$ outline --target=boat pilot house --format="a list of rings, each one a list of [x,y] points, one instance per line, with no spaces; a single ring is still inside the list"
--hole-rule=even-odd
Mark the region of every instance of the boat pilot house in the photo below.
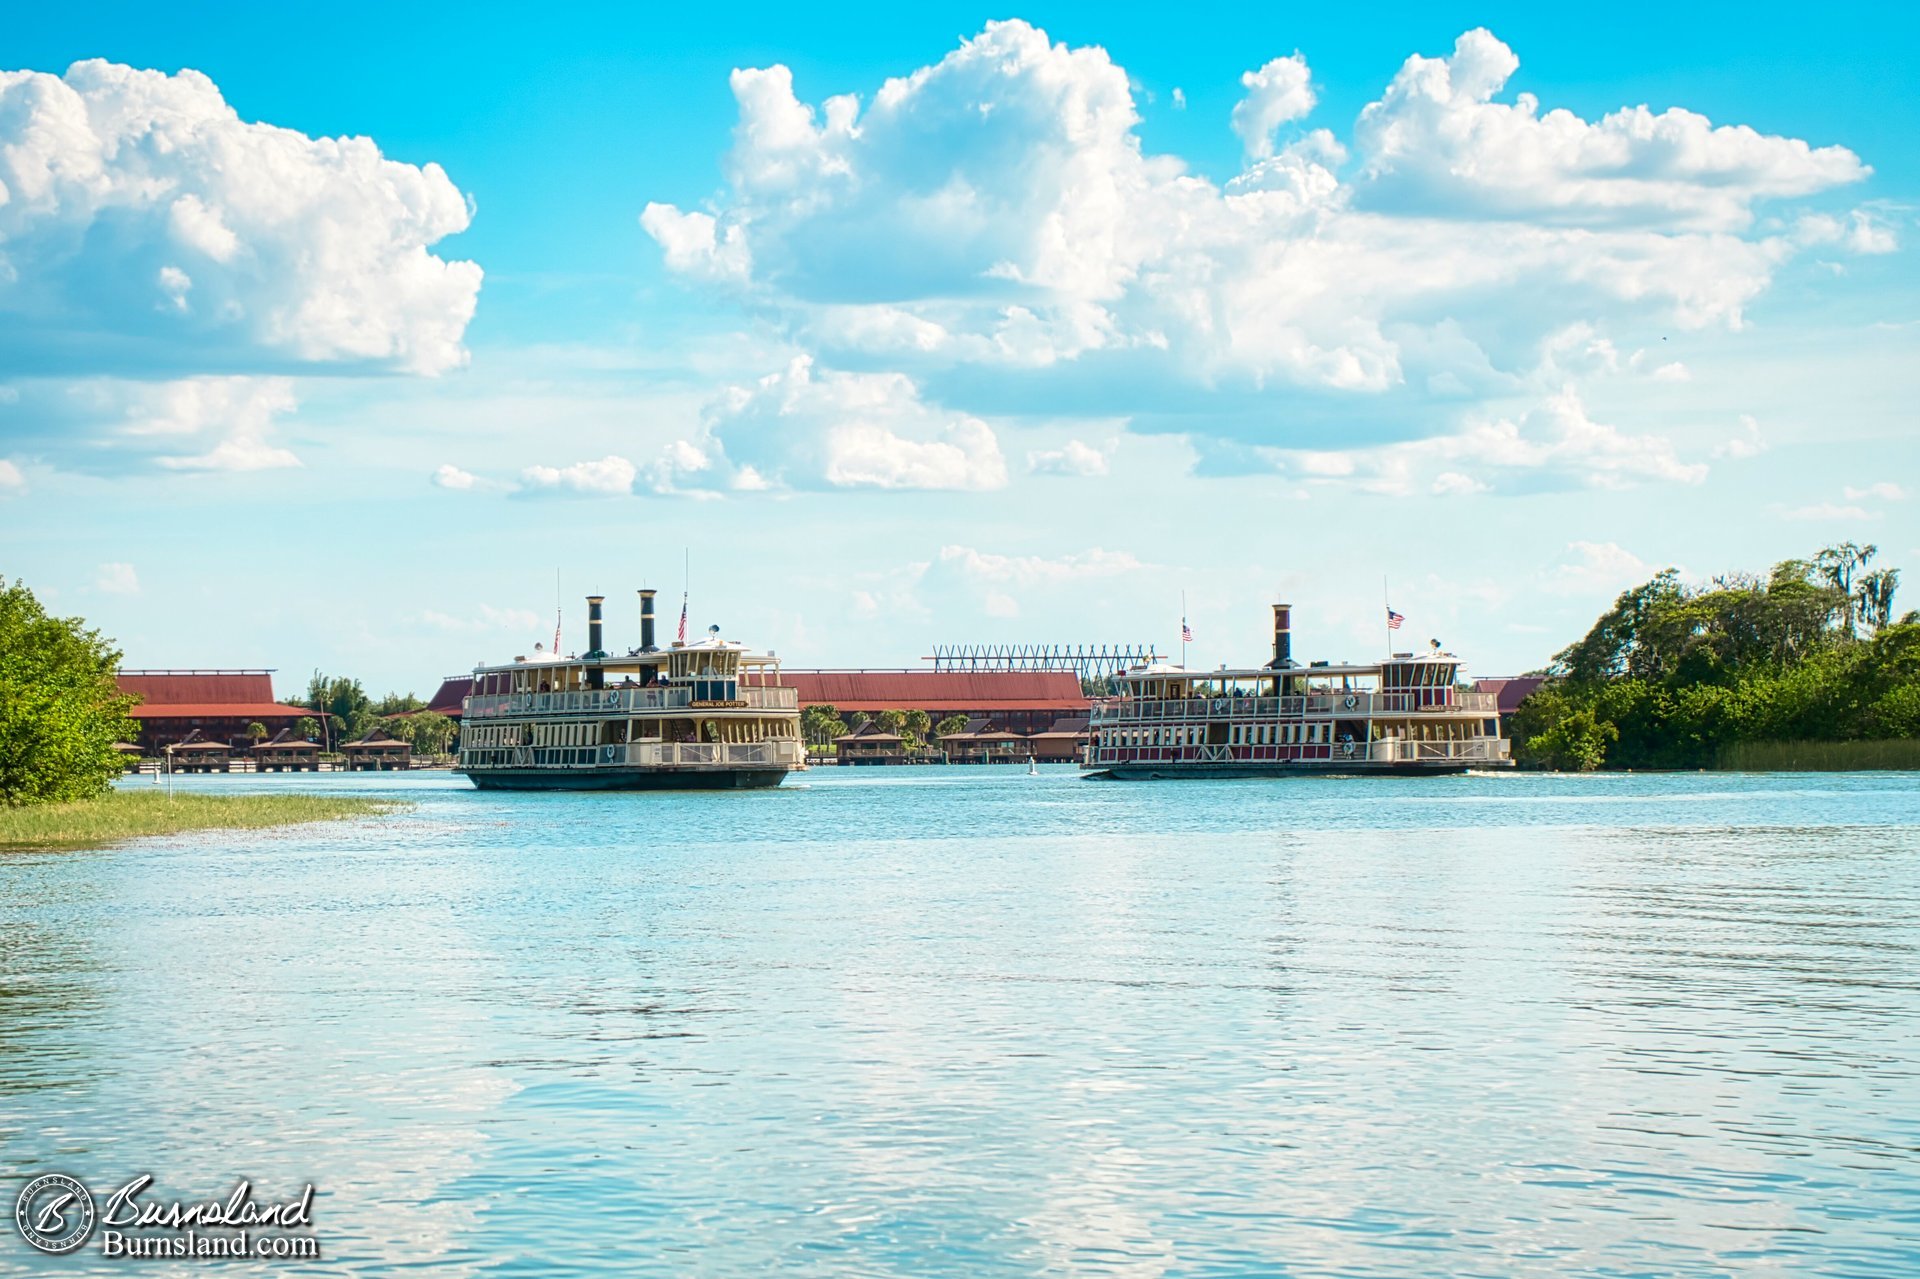
[[[1195,775],[1246,776],[1306,771],[1428,773],[1510,766],[1509,744],[1502,736],[1494,697],[1462,688],[1459,659],[1437,648],[1427,654],[1395,653],[1379,663],[1298,665],[1291,656],[1290,607],[1274,605],[1274,654],[1266,666],[1201,672],[1160,664],[1134,668],[1118,678],[1119,695],[1095,705],[1086,767],[1114,777]]]

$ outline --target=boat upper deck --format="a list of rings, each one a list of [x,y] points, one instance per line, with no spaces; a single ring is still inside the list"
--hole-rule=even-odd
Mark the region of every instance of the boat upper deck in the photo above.
[[[739,710],[797,714],[798,690],[779,685],[779,661],[774,655],[754,653],[741,644],[714,636],[658,649],[643,641],[643,647],[618,655],[601,651],[597,610],[590,623],[591,649],[585,654],[562,656],[547,654],[517,658],[511,663],[475,666],[471,692],[464,703],[467,718],[635,715],[662,714],[691,710]]]

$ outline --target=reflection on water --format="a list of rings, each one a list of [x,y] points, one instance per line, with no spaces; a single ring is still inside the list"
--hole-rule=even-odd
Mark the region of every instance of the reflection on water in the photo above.
[[[198,787],[403,790],[418,808],[367,824],[181,837],[98,851],[0,855],[0,1169],[7,1183],[53,1168],[113,1184],[144,1170],[181,1194],[221,1191],[243,1174],[267,1190],[314,1180],[326,1272],[381,1274],[408,1263],[498,1273],[903,1275],[1914,1274],[1920,1262],[1920,777],[1885,774],[1098,784],[1058,771],[902,769],[811,772],[778,792],[691,796],[481,795],[446,777],[209,778]],[[10,1234],[0,1245],[0,1274],[36,1268]]]

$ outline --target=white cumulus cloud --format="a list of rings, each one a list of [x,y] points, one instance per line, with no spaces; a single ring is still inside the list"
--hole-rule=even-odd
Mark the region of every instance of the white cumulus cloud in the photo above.
[[[1273,154],[1274,134],[1281,125],[1308,115],[1317,103],[1305,57],[1297,52],[1290,56],[1275,58],[1256,70],[1245,72],[1240,79],[1247,95],[1233,108],[1231,126],[1241,139],[1247,156],[1252,159],[1263,159]]]
[[[25,477],[18,466],[10,460],[0,459],[0,497],[17,495],[25,492],[27,488]]]
[[[1707,476],[1707,465],[1683,460],[1669,439],[1656,434],[1632,434],[1592,419],[1576,392],[1568,387],[1523,414],[1479,421],[1456,433],[1364,449],[1337,451],[1276,451],[1270,455],[1281,471],[1310,482],[1348,485],[1370,492],[1396,496],[1423,492],[1450,494],[1486,491],[1520,493],[1584,487],[1616,489],[1647,482],[1699,483]]]
[[[1713,448],[1713,456],[1739,460],[1755,457],[1767,450],[1768,446],[1758,422],[1753,416],[1743,414],[1740,418],[1740,432]]]
[[[533,465],[522,470],[520,490],[523,494],[604,497],[630,494],[640,470],[634,463],[621,456],[610,454],[598,460],[580,462],[560,467]]]
[[[100,565],[96,583],[96,589],[108,594],[131,595],[140,593],[140,585],[134,565],[124,562],[110,562]]]
[[[0,338],[16,365],[52,353],[107,374],[136,342],[148,364],[192,373],[231,370],[267,357],[296,362],[356,362],[432,374],[464,363],[462,339],[482,278],[477,264],[437,258],[428,247],[468,226],[469,205],[439,166],[392,162],[367,138],[313,138],[292,130],[241,120],[208,77],[190,70],[171,75],[93,60],[75,63],[62,77],[33,71],[0,72]]]
[[[1568,595],[1592,595],[1613,593],[1652,578],[1657,570],[1650,564],[1614,542],[1575,541],[1568,544],[1561,559],[1548,570],[1544,585],[1552,593]]]
[[[533,632],[538,630],[546,620],[528,609],[496,606],[482,603],[476,612],[464,615],[456,615],[436,610],[424,610],[419,617],[434,629],[455,633]]]
[[[673,443],[652,472],[657,489],[786,487],[979,490],[1003,487],[1007,480],[1006,464],[993,430],[981,419],[928,406],[911,380],[896,373],[859,373],[816,368],[813,360],[804,356],[752,385],[731,387],[706,410],[703,439]]]
[[[1012,585],[1025,588],[1051,586],[1082,579],[1121,576],[1145,567],[1132,553],[1111,551],[1100,548],[1053,557],[988,553],[968,546],[951,544],[941,547],[937,562],[953,567],[966,576],[981,581]]]
[[[1712,232],[1740,231],[1752,222],[1752,205],[1760,199],[1801,196],[1864,178],[1871,171],[1844,146],[1819,147],[1739,126],[1714,126],[1705,116],[1677,107],[1656,114],[1645,106],[1624,107],[1592,123],[1562,108],[1542,112],[1535,96],[1523,92],[1510,104],[1493,101],[1520,65],[1514,51],[1483,28],[1460,35],[1449,57],[1410,57],[1380,100],[1363,109],[1355,133],[1366,171],[1364,187],[1368,204],[1585,226],[1654,226]]]
[[[433,474],[432,481],[436,487],[458,491],[466,491],[474,489],[479,482],[476,476],[452,464],[441,464]]]
[[[23,379],[0,397],[0,431],[70,469],[100,474],[120,474],[152,467],[176,471],[254,471],[301,466],[299,457],[275,439],[282,422],[299,408],[293,382],[288,377],[194,376],[157,382],[105,377]]]
[[[994,22],[936,62],[882,84],[869,96],[802,102],[787,67],[739,70],[731,80],[739,111],[722,193],[700,212],[655,202],[642,217],[672,271],[747,302],[825,366],[891,369],[910,378],[922,407],[984,420],[1042,399],[1080,413],[1249,447],[1368,446],[1386,422],[1435,438],[1472,428],[1493,401],[1559,387],[1576,357],[1597,377],[1621,370],[1616,331],[1741,326],[1748,306],[1807,241],[1755,208],[1860,180],[1870,170],[1850,151],[1713,123],[1684,109],[1623,108],[1593,122],[1527,98],[1498,102],[1518,60],[1486,31],[1465,33],[1447,58],[1411,57],[1352,129],[1351,145],[1322,128],[1275,148],[1274,131],[1310,105],[1311,83],[1302,54],[1266,63],[1250,77],[1237,125],[1255,159],[1223,186],[1192,174],[1179,158],[1145,151],[1128,76],[1102,49],[1060,45],[1024,21]],[[1636,443],[1640,462],[1615,468],[1691,477],[1689,468]],[[1578,331],[1583,350],[1545,351],[1539,335]],[[1676,381],[1684,370],[1669,360],[1649,372]]]
[[[1027,454],[1028,467],[1031,472],[1038,474],[1097,477],[1109,474],[1109,460],[1106,452],[1079,440],[1069,440],[1062,448],[1054,450],[1033,450]]]
[[[1789,509],[1784,512],[1786,518],[1800,521],[1821,522],[1833,522],[1842,521],[1851,522],[1866,521],[1875,518],[1873,513],[1856,504],[1845,504],[1830,502],[1820,502]]]

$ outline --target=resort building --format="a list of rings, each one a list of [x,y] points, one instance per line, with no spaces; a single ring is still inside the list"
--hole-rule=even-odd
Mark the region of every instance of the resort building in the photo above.
[[[252,747],[250,754],[257,772],[301,771],[319,771],[320,744],[296,736],[290,729],[282,729],[271,738]]]
[[[852,732],[834,739],[837,763],[844,765],[865,765],[907,763],[907,752],[904,738],[900,735],[884,731],[877,723],[868,722]]]
[[[1537,675],[1514,677],[1483,678],[1474,681],[1472,691],[1494,695],[1500,724],[1503,733],[1510,727],[1512,718],[1521,703],[1546,682],[1546,677]]]
[[[472,675],[445,676],[440,686],[429,700],[425,709],[445,716],[459,722],[464,710],[464,699],[472,692],[474,680]]]
[[[396,771],[409,769],[411,762],[411,746],[406,742],[392,738],[376,729],[361,739],[343,744],[341,748],[347,771]]]
[[[232,750],[227,742],[207,739],[198,729],[190,731],[185,739],[164,749],[170,771],[188,773],[229,772]]]
[[[1023,735],[1048,730],[1063,716],[1086,716],[1090,702],[1072,671],[786,670],[781,671],[780,683],[797,689],[800,706],[831,705],[844,717],[857,712],[876,714],[884,710],[925,711],[934,724],[955,715]]]
[[[143,699],[129,713],[140,725],[139,743],[148,754],[154,754],[197,733],[197,739],[245,749],[251,745],[246,729],[257,722],[271,734],[294,727],[299,719],[314,714],[308,708],[278,703],[273,694],[270,669],[141,669],[116,672],[120,691]]]

